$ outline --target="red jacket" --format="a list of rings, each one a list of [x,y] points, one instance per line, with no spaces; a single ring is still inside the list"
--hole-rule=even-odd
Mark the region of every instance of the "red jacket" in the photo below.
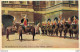
[[[27,26],[27,20],[24,21],[24,26]]]

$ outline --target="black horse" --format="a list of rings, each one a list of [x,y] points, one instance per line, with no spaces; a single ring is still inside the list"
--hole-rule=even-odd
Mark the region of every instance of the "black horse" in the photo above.
[[[70,31],[69,29],[70,37],[73,38],[73,34],[75,34],[75,38],[79,39],[78,38],[79,31],[78,27],[78,24],[72,24],[71,27]],[[72,36],[71,37],[71,35],[72,35]]]
[[[71,32],[72,32],[71,28],[71,24],[70,24],[67,22],[66,21],[64,25],[63,25],[64,37],[65,39],[68,32],[70,33],[70,37],[71,36]]]
[[[75,38],[77,36],[78,39],[78,35],[79,31],[78,33],[79,28],[78,30],[78,24],[69,24],[66,22],[63,28],[64,30],[64,37],[65,39],[68,32],[70,34],[70,38],[73,38],[73,34],[75,34]]]
[[[58,23],[57,26],[58,26],[58,30],[60,33],[60,37],[62,37],[63,25],[63,24]]]
[[[22,36],[23,32],[21,31],[24,31],[26,33],[31,32],[31,33],[33,36],[33,42],[34,40],[35,32],[35,28],[32,26],[25,27],[25,31],[22,26],[23,25],[20,25],[18,30],[19,36],[19,38],[22,42]],[[21,36],[21,40],[20,38]]]

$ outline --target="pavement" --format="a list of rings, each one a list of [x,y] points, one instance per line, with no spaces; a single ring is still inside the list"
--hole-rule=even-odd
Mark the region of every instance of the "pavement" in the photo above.
[[[44,35],[36,34],[34,42],[32,39],[32,35],[30,34],[23,34],[23,40],[21,41],[19,40],[19,36],[16,32],[15,34],[11,34],[9,37],[9,42],[6,38],[6,35],[3,35],[2,38],[2,47],[5,48],[78,48],[79,46],[79,40],[75,39],[76,38],[72,39],[74,38],[70,39],[72,38],[66,38],[64,39],[63,37],[51,36]],[[67,36],[68,36],[68,35],[67,34]]]

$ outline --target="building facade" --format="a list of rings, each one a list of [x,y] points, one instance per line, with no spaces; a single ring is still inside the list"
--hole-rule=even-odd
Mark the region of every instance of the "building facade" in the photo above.
[[[39,21],[47,21],[48,19],[55,20],[53,19],[57,17],[58,19],[61,15],[62,19],[65,18],[67,20],[70,16],[70,18],[74,16],[77,16],[78,18],[78,1],[74,1],[76,0],[72,1],[43,1],[37,2],[40,4],[38,6],[34,5],[36,7],[34,7],[36,12],[35,16],[36,14],[40,14],[40,15],[42,19],[42,20]],[[37,9],[37,7],[38,7],[38,8]]]
[[[25,15],[27,19],[28,17],[29,23],[34,23],[34,18],[33,13],[34,15],[33,10],[34,12],[33,7],[32,1],[2,1],[2,15],[7,14],[5,15],[10,15],[14,17],[16,17],[16,21],[17,23],[21,23],[21,20]]]
[[[27,17],[29,21],[29,23],[36,24],[40,22],[45,21],[49,19],[54,20],[55,17],[59,18],[59,16],[62,16],[63,19],[64,17],[67,21],[68,17],[77,16],[78,16],[78,1],[74,1],[76,0],[72,1],[2,1],[2,15],[6,14],[9,15],[15,16],[17,20],[15,21],[20,23],[21,19],[26,15],[26,19]]]

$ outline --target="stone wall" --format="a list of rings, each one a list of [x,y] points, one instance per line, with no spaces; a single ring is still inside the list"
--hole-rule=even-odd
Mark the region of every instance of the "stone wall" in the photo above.
[[[27,17],[29,22],[34,22],[34,17],[32,12],[28,12],[24,11],[26,12],[18,11],[20,12],[16,11],[9,11],[8,14],[16,17],[16,22],[20,23],[22,18],[26,15],[26,19]]]
[[[62,11],[57,11],[57,12],[46,14],[46,20],[50,18],[52,20],[54,20],[55,17],[59,18],[60,15],[62,15]]]
[[[35,24],[40,23],[38,22],[42,22],[42,14],[36,13],[34,13],[34,20]]]
[[[63,13],[62,14],[62,18],[63,16],[66,20],[70,17],[74,16],[78,16],[78,11],[62,11]]]

